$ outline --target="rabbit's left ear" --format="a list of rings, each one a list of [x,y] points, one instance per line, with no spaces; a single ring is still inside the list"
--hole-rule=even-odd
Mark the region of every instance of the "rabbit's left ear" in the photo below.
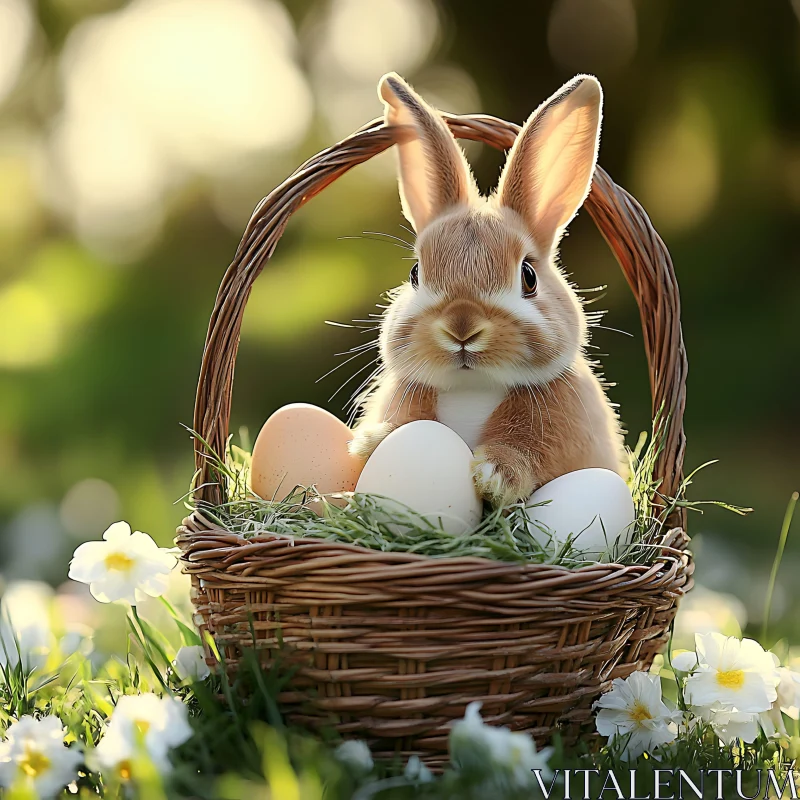
[[[418,234],[438,215],[454,207],[467,204],[477,189],[462,151],[440,114],[432,108],[397,74],[389,73],[380,80],[377,92],[385,104],[387,124],[404,127],[397,145],[399,154],[399,189],[404,214]]]
[[[597,158],[602,110],[602,88],[594,77],[582,75],[571,80],[535,111],[524,125],[510,152],[498,186],[497,197],[500,205],[513,209],[525,220],[543,256],[549,254],[568,224],[576,214],[589,192]]]

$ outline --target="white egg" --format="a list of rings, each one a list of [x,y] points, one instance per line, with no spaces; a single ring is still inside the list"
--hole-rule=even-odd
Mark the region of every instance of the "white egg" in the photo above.
[[[472,452],[464,441],[451,429],[435,421],[416,421],[401,426],[382,441],[367,461],[357,482],[356,492],[380,495],[403,504],[434,523],[440,520],[443,527],[448,533],[459,534],[467,532],[481,520],[482,504],[477,494],[471,474]],[[391,514],[391,507],[385,507],[386,512]]]
[[[537,540],[546,545],[552,539],[562,543],[572,536],[575,549],[582,552],[586,558],[597,557],[611,549],[621,536],[628,537],[633,530],[635,512],[630,489],[618,474],[608,469],[592,468],[567,473],[546,484],[532,494],[527,504],[526,515],[531,522],[530,531]],[[542,531],[538,525],[544,526],[549,532]],[[549,501],[548,505],[535,505]]]

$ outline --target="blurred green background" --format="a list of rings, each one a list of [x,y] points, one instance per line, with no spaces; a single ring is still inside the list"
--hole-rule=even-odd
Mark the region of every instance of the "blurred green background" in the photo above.
[[[639,198],[671,249],[682,289],[684,330],[690,362],[687,466],[720,459],[697,478],[689,497],[721,499],[756,508],[748,519],[717,511],[691,517],[701,585],[740,597],[734,605],[741,622],[758,623],[783,511],[792,490],[800,487],[797,375],[800,251],[800,1],[776,0],[762,3],[679,0],[560,0],[549,2],[446,0],[0,0],[0,569],[5,579],[32,578],[62,583],[73,548],[121,517],[166,545],[185,512],[179,501],[193,476],[192,447],[187,433],[205,330],[217,287],[255,203],[306,158],[382,112],[374,87],[382,72],[398,70],[438,107],[458,112],[480,111],[519,121],[577,71],[597,74],[607,92],[600,163]],[[355,362],[316,383],[363,334],[324,326],[323,319],[346,321],[373,313],[381,292],[404,279],[409,265],[391,242],[343,238],[374,230],[404,236],[390,153],[341,179],[296,216],[247,307],[235,388],[233,429],[245,424],[253,434],[272,411],[288,401],[312,401],[339,413],[358,379],[329,400],[342,382],[367,362]],[[632,333],[594,332],[632,443],[650,425],[648,387],[637,308],[608,249],[583,213],[562,246],[563,261],[581,287],[608,286],[599,305],[610,310],[604,324]],[[782,569],[773,614],[780,631],[800,635],[799,536],[794,537]],[[468,150],[483,188],[495,182],[501,155],[471,145]]]

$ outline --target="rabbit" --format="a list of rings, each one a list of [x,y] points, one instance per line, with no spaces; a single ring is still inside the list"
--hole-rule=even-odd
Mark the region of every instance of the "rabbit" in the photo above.
[[[460,146],[442,118],[396,73],[383,76],[378,87],[388,125],[402,126],[397,144],[400,197],[404,214],[415,230],[415,261],[408,282],[393,292],[379,328],[380,375],[358,403],[359,417],[349,446],[351,453],[364,459],[396,427],[415,420],[436,420],[455,430],[473,450],[472,474],[479,495],[497,507],[527,499],[534,490],[564,473],[597,466],[627,477],[628,469],[619,420],[585,354],[589,327],[580,301],[555,261],[558,242],[588,194],[597,159],[603,90],[594,76],[580,75],[569,81],[529,117],[509,153],[496,192],[487,198],[481,196]]]

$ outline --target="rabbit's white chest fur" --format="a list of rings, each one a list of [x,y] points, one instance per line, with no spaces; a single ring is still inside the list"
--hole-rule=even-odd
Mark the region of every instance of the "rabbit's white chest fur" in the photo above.
[[[503,388],[479,388],[473,389],[458,388],[438,392],[436,415],[438,421],[455,431],[473,451],[478,445],[486,422],[505,396],[506,392]]]

